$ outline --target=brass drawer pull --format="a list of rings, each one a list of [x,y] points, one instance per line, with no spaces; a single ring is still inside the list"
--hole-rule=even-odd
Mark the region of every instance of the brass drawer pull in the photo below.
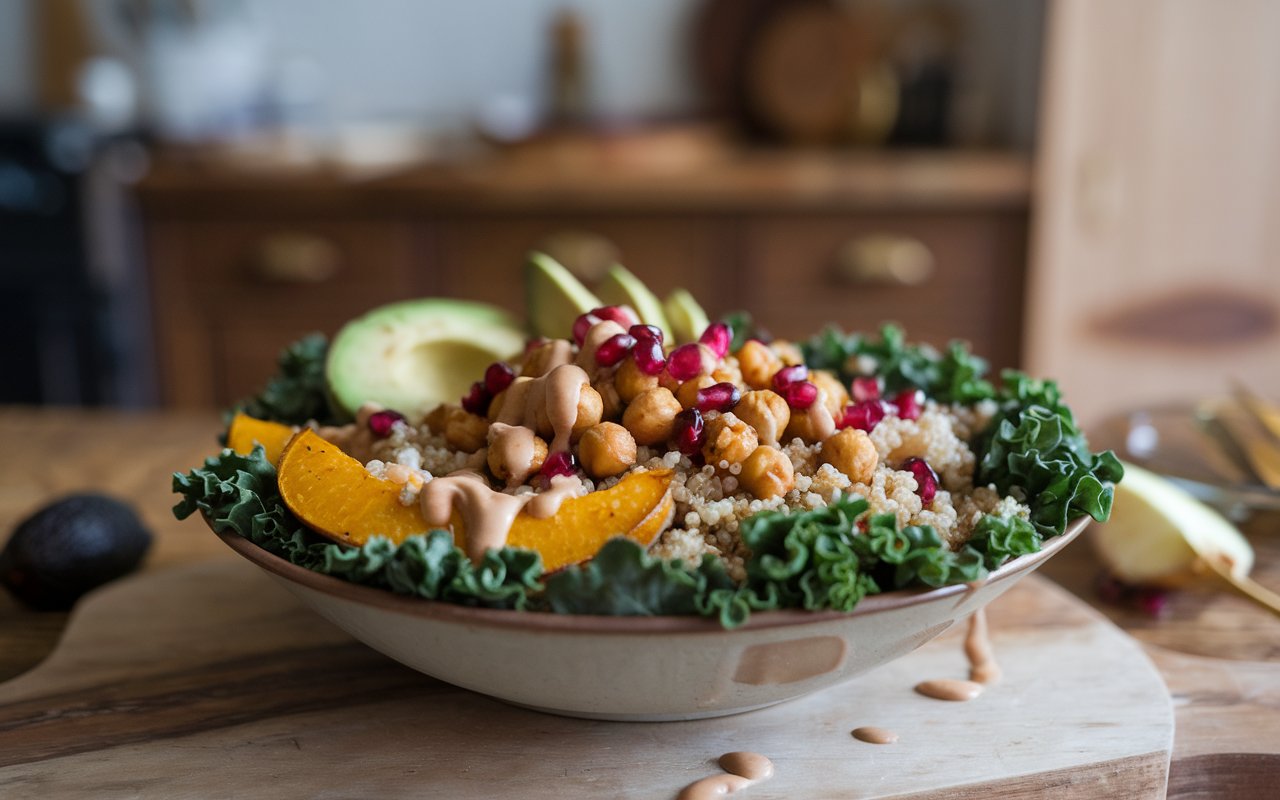
[[[849,240],[838,249],[836,257],[835,278],[841,283],[848,285],[865,285],[870,284],[908,286],[920,285],[928,280],[935,271],[935,259],[931,250],[922,242],[912,237],[890,234],[872,234]]]
[[[313,234],[283,232],[267,236],[260,241],[252,254],[250,267],[256,277],[264,282],[286,284],[315,284],[322,283],[334,277],[341,268],[341,253],[339,248],[329,240]]]
[[[564,230],[551,233],[543,238],[536,247],[562,264],[579,279],[589,284],[594,283],[603,278],[607,270],[622,259],[620,248],[606,236],[588,231],[576,230]]]

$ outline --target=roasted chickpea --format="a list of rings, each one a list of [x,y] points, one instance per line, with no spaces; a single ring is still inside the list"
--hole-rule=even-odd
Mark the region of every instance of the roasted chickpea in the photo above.
[[[538,473],[547,457],[549,448],[547,442],[540,437],[532,436],[532,452],[530,460],[526,463],[515,464],[507,463],[512,450],[504,446],[494,435],[494,431],[501,430],[503,426],[490,427],[488,439],[487,463],[490,471],[498,480],[503,482],[508,486],[517,486],[524,483],[532,476]],[[522,435],[528,435],[528,431],[520,428],[526,432]],[[521,436],[517,433],[512,435]]]
[[[853,428],[846,428],[825,440],[822,445],[821,458],[824,463],[829,463],[856,483],[870,483],[878,461],[878,453],[867,432]]]
[[[743,377],[736,358],[730,354],[713,370],[712,375],[716,383],[723,382],[729,382],[741,386],[744,382]]]
[[[619,396],[624,403],[629,403],[644,392],[659,385],[658,377],[643,373],[632,358],[625,358],[615,371],[614,384]]]
[[[784,434],[784,440],[789,441],[797,437],[810,445],[824,440],[835,432],[835,415],[830,413],[825,391],[820,388],[813,406],[805,410],[793,410]]]
[[[607,378],[599,381],[594,387],[602,399],[602,421],[615,421],[620,419],[624,406],[615,384],[612,378]]]
[[[834,417],[839,417],[846,405],[851,401],[847,389],[834,373],[824,370],[810,371],[809,380],[825,393],[825,404]]]
[[[786,340],[774,340],[769,346],[782,362],[786,366],[796,365],[804,363],[803,353],[798,346],[791,342]]]
[[[766,446],[759,446],[742,464],[742,468],[738,478],[740,485],[758,499],[767,499],[783,496],[795,486],[794,469],[790,459],[778,449]]]
[[[423,422],[429,428],[431,432],[438,435],[443,434],[445,425],[447,419],[449,404],[443,403],[436,407],[424,417]]]
[[[733,413],[723,413],[709,420],[705,427],[705,440],[702,452],[707,463],[719,468],[723,463],[728,464],[740,463],[746,460],[758,446],[758,438],[755,430]]]
[[[777,446],[791,418],[791,411],[785,399],[769,389],[748,391],[734,409],[734,414],[755,429],[760,443],[764,445]]]
[[[519,375],[525,377],[539,377],[545,374],[551,358],[554,346],[552,342],[547,341],[528,352],[523,361]]]
[[[468,412],[458,406],[449,405],[446,410],[443,428],[443,434],[449,447],[463,452],[472,453],[485,446],[489,424],[486,418]]]
[[[611,422],[602,422],[586,430],[579,441],[578,445],[580,462],[588,475],[596,479],[612,477],[624,472],[636,463],[637,449],[636,441],[630,432],[621,425]]]
[[[662,443],[669,439],[673,433],[675,417],[682,411],[682,407],[670,390],[663,387],[655,387],[639,395],[626,409],[623,416],[623,424],[631,433],[638,444],[649,446]]]
[[[748,340],[736,355],[743,379],[747,385],[754,389],[765,389],[770,388],[773,375],[784,365],[775,353],[762,343],[756,340]]]
[[[717,382],[711,375],[700,375],[681,383],[674,395],[685,410],[695,407],[697,401],[697,393],[702,389],[713,385]]]
[[[603,414],[603,401],[601,395],[588,384],[583,384],[579,396],[575,421],[572,427],[571,440],[575,441],[589,428],[601,422]]]

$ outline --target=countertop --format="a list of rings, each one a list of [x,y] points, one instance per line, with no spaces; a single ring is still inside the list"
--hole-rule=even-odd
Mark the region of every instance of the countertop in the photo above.
[[[1063,551],[1042,571],[1106,613],[1116,624],[1140,641],[1166,681],[1175,703],[1177,728],[1169,782],[1169,797],[1244,797],[1280,780],[1280,620],[1237,597],[1221,592],[1187,590],[1173,595],[1160,618],[1103,604],[1093,589],[1098,569],[1083,538]],[[105,492],[132,502],[157,537],[143,569],[154,570],[210,560],[235,558],[203,525],[177,522],[170,513],[174,498],[169,491],[169,473],[190,468],[216,449],[217,414],[131,413],[0,408],[0,538],[5,538],[17,522],[53,498],[75,491]],[[23,610],[6,595],[0,595],[0,682],[27,670],[51,651],[68,615]],[[1280,515],[1255,516],[1243,528],[1259,554],[1254,576],[1271,587],[1280,587]]]

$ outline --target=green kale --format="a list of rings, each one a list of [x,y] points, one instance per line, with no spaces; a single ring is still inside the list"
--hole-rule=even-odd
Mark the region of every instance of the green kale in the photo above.
[[[907,344],[902,328],[889,324],[882,326],[878,339],[856,333],[846,334],[834,328],[829,328],[801,345],[809,368],[834,370],[846,384],[854,378],[874,375],[884,382],[886,392],[892,393],[911,388],[921,389],[928,396],[944,403],[970,404],[995,396],[994,387],[983,378],[988,368],[986,361],[972,354],[966,344],[954,340],[942,354],[927,345]]]
[[[262,446],[256,446],[250,455],[243,456],[227,450],[206,460],[203,467],[173,475],[173,491],[183,496],[173,512],[181,520],[200,510],[218,532],[233,531],[276,555],[305,568],[357,583],[386,588],[400,593],[469,605],[502,608],[527,608],[538,591],[543,570],[540,557],[534,552],[509,548],[489,552],[477,567],[453,542],[449,532],[436,530],[411,537],[398,546],[379,536],[356,549],[326,541],[310,531],[289,512],[278,491],[275,467],[266,459]]]
[[[278,370],[259,394],[242,402],[236,409],[251,417],[293,425],[302,425],[313,419],[322,424],[338,424],[344,420],[343,415],[330,401],[325,372],[325,363],[328,347],[327,339],[321,334],[313,333],[288,346],[278,357]]]
[[[740,310],[726,314],[719,320],[729,325],[733,333],[730,346],[730,352],[736,352],[750,339],[757,339],[768,342],[772,338],[770,333],[755,322],[753,317],[748,311]]]

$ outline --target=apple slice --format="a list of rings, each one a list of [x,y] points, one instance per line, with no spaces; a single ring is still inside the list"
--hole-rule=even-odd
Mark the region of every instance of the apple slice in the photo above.
[[[273,464],[277,464],[285,446],[294,435],[296,429],[289,425],[257,419],[238,412],[232,420],[227,433],[227,447],[240,454],[247,455],[251,452],[255,444],[261,444],[264,448],[266,458]]]

